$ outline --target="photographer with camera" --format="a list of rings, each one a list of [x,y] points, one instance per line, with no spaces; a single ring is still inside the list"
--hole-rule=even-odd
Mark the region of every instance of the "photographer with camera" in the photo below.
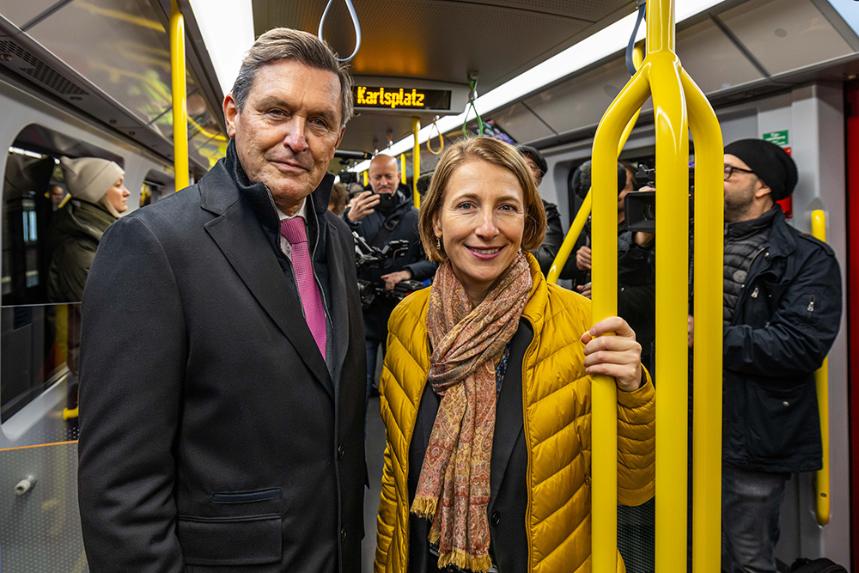
[[[356,195],[343,216],[353,231],[381,256],[367,258],[368,264],[358,264],[358,279],[375,290],[377,296],[364,296],[364,316],[367,359],[367,389],[370,394],[376,393],[375,375],[379,347],[384,348],[387,332],[387,321],[395,306],[404,295],[402,284],[411,285],[405,281],[421,281],[433,277],[437,265],[425,258],[418,232],[418,210],[410,203],[408,189],[401,185],[398,163],[393,156],[379,154],[370,162],[369,175],[371,190]]]

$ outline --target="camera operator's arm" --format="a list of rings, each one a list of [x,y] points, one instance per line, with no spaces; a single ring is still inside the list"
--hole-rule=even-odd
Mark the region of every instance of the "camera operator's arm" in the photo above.
[[[357,223],[366,217],[374,211],[380,200],[380,196],[370,191],[365,191],[355,196],[343,216],[346,221],[351,224]]]
[[[397,284],[403,281],[410,280],[413,276],[411,271],[408,268],[403,270],[390,273],[381,276],[380,278],[385,284],[385,290],[390,291],[394,290]]]

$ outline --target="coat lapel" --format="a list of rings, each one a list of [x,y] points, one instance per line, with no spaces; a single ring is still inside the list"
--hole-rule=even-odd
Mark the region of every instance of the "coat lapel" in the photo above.
[[[336,390],[342,371],[342,366],[348,350],[350,327],[349,313],[348,308],[349,288],[346,282],[346,267],[352,262],[343,260],[343,253],[350,252],[348,246],[342,244],[343,240],[335,227],[331,224],[322,219],[321,224],[328,224],[327,259],[329,266],[329,276],[331,292],[331,305],[333,344],[332,371]]]
[[[305,322],[299,301],[295,299],[292,289],[283,273],[258,219],[248,204],[238,198],[218,216],[204,225],[206,231],[217,245],[224,256],[260,305],[295,348],[298,355],[316,379],[333,398],[333,385],[328,370]],[[221,193],[212,185],[204,186],[203,192]],[[208,208],[217,203],[216,199],[208,202]],[[231,184],[220,178],[219,184]]]

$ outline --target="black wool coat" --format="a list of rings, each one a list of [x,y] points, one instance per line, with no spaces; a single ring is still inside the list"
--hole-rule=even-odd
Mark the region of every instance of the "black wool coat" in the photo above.
[[[83,313],[79,498],[85,547],[91,570],[125,572],[235,571],[272,572],[359,572],[364,488],[365,351],[350,232],[341,220],[326,211],[332,177],[328,175],[306,204],[314,262],[330,315],[327,365],[305,323],[290,268],[277,248],[278,218],[264,186],[244,183],[231,146],[227,155],[198,184],[118,221],[104,236],[85,290]]]

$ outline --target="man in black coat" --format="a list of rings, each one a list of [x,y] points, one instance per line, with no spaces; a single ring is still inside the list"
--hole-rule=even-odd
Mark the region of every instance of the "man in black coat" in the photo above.
[[[127,572],[233,571],[330,573],[359,571],[366,469],[364,457],[364,350],[351,235],[343,221],[326,211],[333,177],[325,172],[351,113],[350,79],[327,47],[312,35],[282,28],[262,34],[246,57],[232,91],[223,102],[230,143],[226,155],[197,184],[118,221],[104,236],[86,287],[83,312],[79,497],[85,547],[91,571]]]
[[[399,166],[395,158],[384,154],[379,154],[372,159],[369,169],[370,190],[357,195],[343,216],[352,229],[373,247],[382,249],[393,241],[407,241],[408,247],[396,257],[387,258],[381,265],[358,269],[358,277],[372,285],[384,287],[384,293],[377,294],[363,312],[366,338],[367,390],[369,394],[377,393],[375,377],[379,347],[384,349],[387,333],[387,323],[391,313],[400,300],[394,294],[398,284],[411,280],[422,281],[433,276],[437,266],[434,262],[427,260],[422,247],[418,230],[419,211],[413,207],[407,187],[400,184]]]
[[[755,139],[737,141],[725,147],[725,234],[723,393],[723,527],[722,572],[747,571],[776,572],[774,549],[779,537],[779,510],[790,473],[815,471],[821,467],[821,442],[814,372],[821,365],[838,332],[842,308],[841,277],[838,263],[830,247],[788,225],[776,201],[789,196],[797,183],[797,170],[791,157],[775,144]]]

